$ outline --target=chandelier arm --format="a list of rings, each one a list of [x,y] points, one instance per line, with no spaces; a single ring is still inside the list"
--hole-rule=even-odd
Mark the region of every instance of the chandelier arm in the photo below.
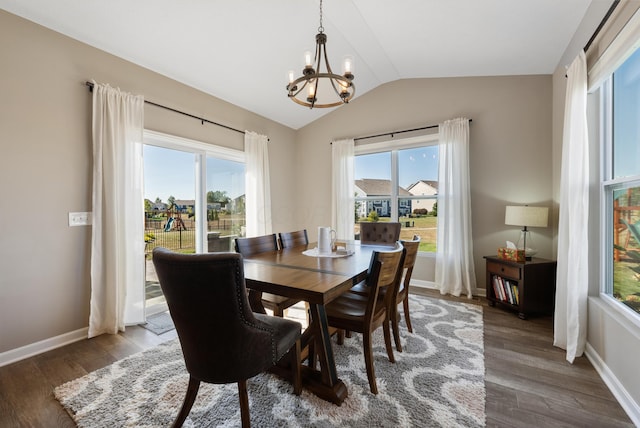
[[[299,94],[305,89],[308,82],[305,78],[306,77],[301,77],[292,82],[287,86],[291,88],[290,90],[289,88],[289,97],[294,98]],[[305,82],[304,83],[300,88],[297,88],[297,84],[301,82]]]
[[[326,69],[328,74],[334,74],[332,71],[332,70],[329,63],[326,48],[326,43],[323,43],[322,47],[322,51],[324,55],[324,61]]]

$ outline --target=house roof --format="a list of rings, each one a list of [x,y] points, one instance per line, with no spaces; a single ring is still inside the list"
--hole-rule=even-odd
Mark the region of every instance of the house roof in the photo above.
[[[391,194],[391,181],[384,179],[366,179],[355,180],[355,185],[367,196],[387,196]],[[398,185],[398,194],[402,196],[410,196],[411,194],[405,189]]]
[[[430,180],[418,180],[417,182],[413,183],[407,187],[407,190],[411,193],[412,189],[416,186],[421,183],[423,183],[437,190],[438,190],[438,181]]]

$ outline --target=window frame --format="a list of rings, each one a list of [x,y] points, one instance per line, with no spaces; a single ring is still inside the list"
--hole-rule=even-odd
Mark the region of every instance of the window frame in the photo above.
[[[602,244],[600,248],[601,276],[599,295],[616,314],[640,329],[640,314],[618,300],[613,296],[614,266],[613,256],[614,250],[614,234],[613,195],[615,191],[630,186],[635,187],[640,186],[640,175],[613,178],[614,170],[613,166],[614,158],[613,122],[615,113],[613,107],[613,74],[602,83],[599,90],[600,118],[599,144],[600,148],[600,178],[599,182],[600,202],[600,240]]]
[[[143,135],[143,145],[147,145],[188,152],[195,155],[195,163],[194,167],[195,179],[195,212],[198,218],[203,219],[207,219],[206,185],[207,183],[207,157],[209,156],[221,159],[243,163],[246,168],[246,156],[244,151],[221,146],[215,144],[198,141],[150,130],[145,129]],[[206,222],[196,221],[196,238],[195,249],[196,253],[204,253],[207,242],[207,232]]]
[[[363,201],[377,201],[390,199],[391,221],[399,221],[398,217],[399,205],[400,199],[407,200],[416,200],[435,199],[437,202],[438,194],[425,196],[399,196],[398,192],[399,182],[399,175],[398,152],[401,150],[418,148],[430,146],[438,146],[440,138],[436,128],[436,132],[402,139],[387,139],[371,143],[356,143],[354,147],[354,157],[377,153],[390,152],[391,158],[391,195],[387,198],[378,196],[366,197],[356,197],[354,202]],[[435,256],[435,252],[419,251],[419,255]]]

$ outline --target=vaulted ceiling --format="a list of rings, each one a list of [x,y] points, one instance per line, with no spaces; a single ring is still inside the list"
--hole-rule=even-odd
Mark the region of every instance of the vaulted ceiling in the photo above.
[[[313,49],[319,24],[319,0],[308,0],[0,0],[3,9],[295,129],[300,128],[332,110],[304,108],[290,101],[286,96],[287,70],[294,69],[297,75],[303,68],[303,51]],[[327,51],[332,67],[339,72],[343,55],[354,56],[356,98],[382,84],[399,79],[465,76],[551,74],[557,67],[565,50],[592,3],[605,12],[612,0],[323,0],[323,25],[328,38]]]

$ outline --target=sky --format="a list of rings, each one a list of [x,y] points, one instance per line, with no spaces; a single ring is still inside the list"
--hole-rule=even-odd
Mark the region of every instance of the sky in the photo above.
[[[409,185],[421,180],[437,180],[438,172],[438,145],[424,147],[411,149],[405,149],[398,152],[398,166],[399,182],[400,186],[406,189]],[[355,179],[373,178],[382,179],[391,179],[391,157],[390,152],[384,152],[382,153],[370,154],[357,156],[355,162]]]
[[[614,178],[640,175],[640,144],[637,143],[640,138],[640,126],[638,126],[638,117],[640,113],[640,105],[638,101],[638,93],[640,89],[640,48],[614,73],[614,104],[615,118],[613,131],[614,139]]]
[[[144,145],[144,197],[154,202],[158,197],[165,203],[171,195],[178,199],[195,199],[195,155],[187,152],[153,146]],[[398,155],[399,167],[399,184],[405,188],[419,180],[437,180],[438,150],[437,146],[400,150]],[[207,165],[207,190],[219,190],[227,192],[227,196],[234,198],[244,193],[244,166],[237,162],[208,158]],[[355,164],[355,179],[369,178],[390,179],[391,173],[390,152],[357,156]]]
[[[195,164],[196,156],[190,153],[148,145],[145,145],[143,153],[144,159],[144,198],[155,202],[156,198],[160,198],[162,202],[167,202],[169,197],[174,195],[175,199],[191,200],[195,198]],[[244,165],[236,162],[211,158],[207,158],[207,191],[224,191],[232,199],[245,193],[244,188]]]

